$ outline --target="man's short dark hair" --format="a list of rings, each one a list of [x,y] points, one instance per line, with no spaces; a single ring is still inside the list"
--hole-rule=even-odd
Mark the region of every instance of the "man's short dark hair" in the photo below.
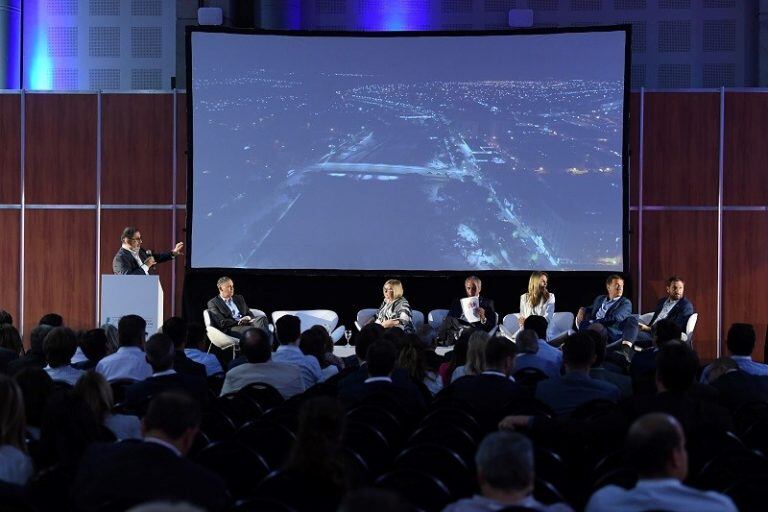
[[[749,356],[753,352],[756,340],[756,336],[754,328],[752,324],[744,323],[733,323],[730,327],[727,334],[726,345],[731,354],[741,356]]]
[[[18,330],[11,324],[0,324],[0,347],[10,350],[16,354],[22,353],[23,345],[22,340]]]
[[[13,325],[13,318],[11,314],[7,311],[2,309],[0,309],[0,325],[5,324]]]
[[[196,322],[190,322],[187,326],[186,338],[187,342],[187,347],[205,350],[206,330],[203,324]]]
[[[546,336],[548,325],[548,323],[545,317],[538,315],[530,315],[524,320],[523,329],[530,329],[534,330],[537,334],[539,339],[543,339],[546,340]]]
[[[532,354],[536,354],[539,350],[538,334],[533,329],[523,329],[516,335],[516,348],[518,353]]]
[[[123,347],[136,346],[141,346],[143,340],[145,335],[146,327],[146,321],[138,315],[131,314],[121,317],[118,323],[118,334],[119,346]]]
[[[201,411],[198,402],[185,393],[178,391],[168,391],[160,394],[151,400],[143,420],[146,431],[159,430],[174,440],[181,438],[188,429],[198,427],[201,420]]]
[[[514,491],[526,489],[532,486],[535,477],[534,472],[533,446],[530,440],[517,432],[498,431],[489,434],[483,439],[478,448],[475,457],[475,461],[478,472],[489,486],[495,489],[507,491]]]
[[[686,391],[693,385],[696,375],[699,369],[699,361],[695,352],[682,342],[669,341],[660,348],[656,358],[656,371],[658,380],[662,383],[667,390],[674,391]]]
[[[606,285],[610,285],[614,280],[624,280],[623,277],[617,274],[611,274],[606,278],[605,283]]]
[[[492,337],[488,341],[485,348],[486,368],[489,369],[497,369],[502,368],[505,362],[506,358],[515,356],[516,348],[512,342],[505,338]]]
[[[178,350],[184,348],[186,342],[187,326],[186,321],[176,315],[167,319],[163,324],[161,329],[162,333],[166,334],[172,341],[175,349]]]
[[[34,327],[30,333],[30,350],[34,353],[40,354],[44,353],[44,340],[47,335],[53,328],[49,325],[39,325]]]
[[[681,277],[676,275],[672,275],[674,276],[671,276],[667,279],[666,284],[667,287],[671,286],[674,282],[681,282],[685,283],[684,279]]]
[[[63,325],[63,317],[56,313],[50,313],[43,315],[40,319],[38,323],[40,325],[48,325],[52,327],[59,327]]]
[[[677,324],[670,320],[666,319],[662,319],[654,323],[652,327],[652,332],[657,348],[670,341],[676,340],[680,340],[683,331]]]
[[[387,376],[391,374],[394,369],[397,356],[397,351],[394,344],[386,340],[378,340],[369,346],[366,357],[369,375],[373,377]]]
[[[71,360],[75,353],[77,348],[77,339],[76,335],[72,329],[65,327],[56,327],[49,332],[44,341],[44,351],[48,364],[53,368],[69,365]]]
[[[132,239],[135,235],[137,228],[130,226],[124,228],[121,235],[121,242],[122,242],[126,239]]]
[[[591,337],[594,343],[595,349],[595,362],[591,365],[596,367],[602,365],[605,359],[606,353],[606,349],[607,345],[606,340],[598,331],[587,329],[583,331],[587,336]],[[595,325],[602,325],[600,324],[592,324]]]
[[[174,360],[174,350],[173,343],[170,337],[163,333],[156,333],[147,340],[145,349],[147,362],[152,366],[154,372],[164,371],[172,368]]]
[[[673,417],[663,413],[652,413],[641,417],[634,422],[629,429],[626,441],[626,461],[635,468],[641,477],[658,477],[666,474],[668,463],[674,451],[680,447],[682,441],[678,422]]]
[[[80,348],[85,356],[91,361],[98,361],[107,355],[107,337],[105,331],[102,329],[98,328],[86,331],[81,334],[79,341]]]
[[[240,344],[241,351],[249,363],[263,363],[271,360],[271,345],[269,340],[263,330],[253,327],[248,329],[242,334]]]
[[[371,344],[383,337],[385,330],[382,325],[372,322],[362,327],[356,339],[355,348],[355,353],[358,358],[362,360],[366,360],[367,351]]]
[[[284,315],[275,322],[276,335],[280,344],[290,344],[297,341],[301,332],[301,323],[299,317],[294,315]]]
[[[563,361],[570,366],[582,368],[591,366],[595,352],[595,342],[593,337],[583,332],[577,332],[567,338],[563,346]]]

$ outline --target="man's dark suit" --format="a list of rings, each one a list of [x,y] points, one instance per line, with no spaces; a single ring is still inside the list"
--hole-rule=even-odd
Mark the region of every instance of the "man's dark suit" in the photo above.
[[[227,334],[240,338],[243,332],[249,328],[254,327],[259,328],[269,334],[267,317],[255,317],[251,325],[238,325],[238,320],[234,319],[231,311],[222,297],[218,295],[207,302],[207,307],[214,325]],[[241,316],[251,316],[250,311],[242,295],[233,295],[231,299]]]
[[[125,401],[126,405],[132,408],[137,408],[145,404],[152,397],[164,391],[172,389],[178,389],[184,391],[199,402],[203,408],[208,404],[208,389],[206,381],[204,378],[178,373],[167,374],[169,375],[153,376],[141,381],[137,382],[127,387],[125,393]]]
[[[196,362],[192,360],[185,354],[183,350],[175,350],[173,367],[178,373],[200,377],[206,380],[207,376],[205,365]]]
[[[72,491],[78,510],[88,511],[105,510],[104,505],[111,505],[110,509],[123,510],[131,505],[156,500],[184,500],[209,511],[224,511],[229,500],[224,481],[219,476],[192,462],[177,455],[168,448],[152,442],[130,440],[109,444],[97,443],[88,448],[81,462]]]
[[[514,401],[527,401],[531,399],[529,391],[524,387],[506,377],[500,375],[484,373],[479,375],[462,377],[453,382],[443,391],[444,395],[467,404],[476,414],[482,428],[486,431],[496,430],[498,422],[502,419],[505,404]]]
[[[7,363],[7,371],[8,375],[14,375],[23,369],[30,367],[43,369],[47,364],[46,359],[44,354],[30,350],[25,355],[18,358],[19,359],[12,360]]]
[[[454,300],[448,313],[446,319],[451,318],[458,320],[465,325],[470,325],[475,328],[483,330],[487,332],[495,327],[497,319],[495,310],[493,300],[480,296],[479,299],[479,307],[485,310],[486,323],[477,322],[471,323],[461,320],[459,320],[463,313],[463,311],[460,300],[458,298]]]
[[[113,273],[117,275],[146,275],[144,271],[136,260],[131,252],[122,246],[113,259]],[[163,253],[154,253],[153,251],[152,256],[158,264],[173,259],[171,252]],[[149,256],[146,250],[139,248],[139,257],[143,263]]]
[[[612,342],[622,339],[623,335],[624,324],[627,318],[631,318],[632,308],[632,304],[630,300],[622,296],[609,307],[602,319],[597,319],[596,316],[607,296],[605,295],[599,295],[588,309],[586,315],[579,327],[580,330],[588,328],[592,323],[600,323],[606,328],[609,337]]]
[[[749,374],[740,370],[732,370],[722,375],[709,384],[719,392],[719,403],[730,410],[734,412],[740,407],[751,402],[768,402],[768,377]]]
[[[685,331],[688,319],[694,312],[694,308],[692,303],[683,296],[668,313],[665,319],[674,322],[684,333]],[[649,325],[652,325],[662,310],[667,299],[666,297],[659,300],[654,311],[654,313]]]

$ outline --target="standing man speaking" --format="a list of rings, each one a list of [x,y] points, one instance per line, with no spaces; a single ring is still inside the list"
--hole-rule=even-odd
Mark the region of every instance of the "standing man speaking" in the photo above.
[[[120,249],[113,258],[113,273],[117,275],[148,275],[151,268],[156,264],[171,260],[180,254],[184,244],[181,241],[176,244],[172,251],[165,253],[159,253],[155,254],[148,250],[142,248],[142,240],[140,231],[134,227],[126,227],[122,233],[121,239],[122,245]]]

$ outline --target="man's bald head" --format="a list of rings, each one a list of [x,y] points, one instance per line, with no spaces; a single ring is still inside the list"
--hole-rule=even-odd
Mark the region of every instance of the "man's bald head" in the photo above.
[[[263,330],[256,328],[248,328],[242,335],[240,342],[241,351],[249,363],[263,363],[271,360],[271,346],[268,338]]]
[[[628,432],[626,443],[628,460],[637,470],[641,478],[666,478],[670,477],[682,480],[687,476],[688,464],[685,446],[685,436],[679,422],[670,415],[662,413],[651,413],[641,417],[632,424]]]

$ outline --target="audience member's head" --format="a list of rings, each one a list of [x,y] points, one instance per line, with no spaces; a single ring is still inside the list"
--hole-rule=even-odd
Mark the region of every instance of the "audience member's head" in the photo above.
[[[172,340],[175,350],[182,350],[185,348],[187,341],[186,337],[187,333],[187,322],[178,316],[174,316],[167,319],[162,325],[161,332],[166,335]]]
[[[727,334],[726,343],[728,349],[731,354],[735,356],[750,356],[754,349],[756,338],[755,331],[753,325],[745,323],[733,323],[730,327]]]
[[[39,325],[34,327],[30,333],[30,352],[37,354],[44,354],[44,347],[43,349],[44,340],[47,335],[53,328],[53,327],[46,325]]]
[[[709,370],[706,375],[708,384],[715,381],[724,374],[734,371],[738,371],[739,367],[735,360],[726,356],[715,359],[709,366]]]
[[[89,407],[93,411],[94,415],[99,422],[103,423],[111,413],[114,403],[113,393],[111,387],[102,375],[94,371],[88,371],[79,378],[74,387],[74,393],[82,399]]]
[[[486,496],[493,496],[500,493],[509,494],[519,494],[520,501],[532,492],[535,477],[534,472],[533,446],[530,440],[519,433],[504,431],[489,433],[481,442],[476,452],[475,459],[478,480],[482,494]]]
[[[145,438],[157,438],[173,444],[184,456],[188,452],[198,431],[201,420],[201,412],[200,407],[196,400],[184,393],[175,391],[168,391],[160,394],[151,400],[146,413],[142,420],[142,431]]]
[[[567,338],[563,346],[563,360],[567,371],[579,370],[584,371],[588,370],[595,360],[595,341],[593,337],[584,332],[577,332]]]
[[[520,354],[536,354],[539,349],[538,334],[533,329],[523,329],[517,334],[516,341],[516,351]]]
[[[299,341],[299,347],[303,354],[316,357],[322,369],[330,364],[327,361],[325,357],[325,339],[322,332],[316,329],[308,329],[301,333]],[[320,328],[321,330],[327,332],[322,326],[315,326]]]
[[[278,319],[275,323],[276,337],[281,345],[286,345],[293,344],[298,341],[301,333],[301,323],[299,317],[294,315],[284,315]]]
[[[156,333],[149,338],[146,342],[146,359],[152,368],[154,373],[165,371],[173,368],[174,358],[175,352],[172,339],[163,333]]]
[[[399,351],[397,361],[397,366],[402,368],[407,371],[410,377],[416,382],[422,382],[426,375],[426,365],[424,345],[416,334],[407,334],[404,339],[404,347]]]
[[[548,323],[545,317],[538,315],[530,315],[524,319],[523,329],[530,329],[535,331],[540,339],[546,340],[547,334]]]
[[[0,325],[7,324],[13,325],[13,318],[11,314],[7,311],[2,309],[0,309]]]
[[[0,375],[0,445],[10,445],[26,453],[25,431],[26,425],[24,404],[24,400],[21,389],[15,381],[4,375]]]
[[[474,330],[471,335],[469,340],[467,352],[467,360],[465,364],[465,375],[479,375],[486,369],[485,350],[489,337],[488,333],[481,330]]]
[[[77,337],[73,330],[67,327],[56,327],[49,332],[44,341],[44,351],[47,362],[52,368],[56,368],[69,365],[71,360],[75,353],[77,348]]]
[[[114,353],[118,350],[119,346],[118,329],[113,325],[108,323],[104,323],[100,327],[105,333],[107,340],[107,355]]]
[[[402,347],[404,343],[405,331],[401,327],[395,326],[388,329],[386,329],[382,336],[382,339],[386,340],[393,344],[398,350]]]
[[[626,445],[627,457],[628,462],[635,467],[641,478],[673,478],[681,480],[686,478],[688,470],[688,459],[685,447],[685,438],[682,428],[676,419],[668,414],[660,413],[652,413],[641,417],[632,424],[627,435]]]
[[[22,341],[18,330],[11,324],[2,324],[0,327],[0,348],[2,348],[11,351],[15,354],[21,354],[23,347]]]
[[[332,353],[334,344],[333,340],[330,335],[327,329],[321,325],[314,325],[308,330],[315,332],[320,339],[322,340],[323,344],[323,349],[325,353]]]
[[[123,316],[118,323],[118,338],[120,347],[139,347],[143,348],[146,334],[146,321],[140,316],[131,314]]]
[[[513,371],[514,365],[514,360],[516,349],[515,344],[505,338],[494,337],[488,340],[485,350],[486,370],[500,372],[508,376]]]
[[[683,331],[678,325],[670,320],[663,319],[654,323],[652,329],[653,341],[656,346],[660,347],[669,341],[680,340]]]
[[[190,322],[187,326],[186,336],[187,344],[187,348],[196,349],[204,351],[207,349],[206,342],[206,329],[204,325],[198,322]]]
[[[386,330],[379,324],[372,322],[363,326],[356,338],[355,353],[359,360],[364,361],[369,347],[374,341],[380,340]]]
[[[264,363],[271,359],[271,345],[265,333],[260,329],[253,327],[243,332],[240,343],[241,352],[249,363],[253,364]]]
[[[670,391],[683,392],[689,389],[693,384],[699,368],[699,361],[696,353],[685,344],[680,342],[670,341],[661,347],[656,357],[656,375],[657,389],[660,391]]]
[[[48,325],[52,327],[58,327],[63,326],[63,317],[56,313],[47,313],[41,317],[38,323],[40,325]]]
[[[48,399],[53,391],[53,381],[49,374],[41,368],[35,367],[26,367],[15,374],[13,378],[17,383],[22,392],[28,426],[39,428],[42,424],[44,410]]]
[[[394,345],[390,342],[386,340],[380,340],[373,343],[369,348],[366,357],[368,368],[368,372],[371,377],[386,377],[390,375],[394,369],[396,359],[398,354]]]
[[[108,354],[108,343],[106,334],[103,329],[98,328],[86,331],[80,336],[79,345],[83,353],[88,359],[89,361],[98,362]]]
[[[592,367],[600,367],[603,363],[605,359],[606,353],[606,349],[607,345],[606,340],[599,332],[587,328],[584,332],[587,336],[591,337],[594,343],[595,349],[595,358]]]
[[[461,333],[454,346],[452,351],[450,353],[450,363],[449,368],[451,372],[455,369],[466,364],[469,342],[472,330],[470,329],[464,329]],[[487,366],[487,359],[486,361],[486,368]]]

